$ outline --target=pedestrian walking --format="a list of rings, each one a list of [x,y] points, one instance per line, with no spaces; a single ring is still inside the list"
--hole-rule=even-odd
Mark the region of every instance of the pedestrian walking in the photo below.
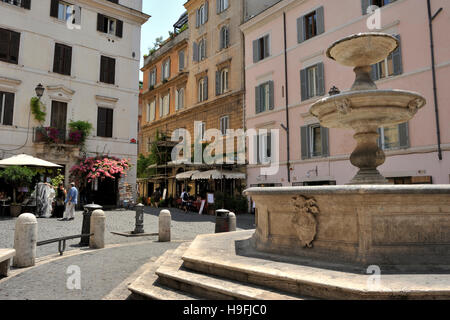
[[[153,195],[153,200],[155,204],[155,207],[158,208],[159,208],[159,204],[161,199],[161,195],[160,190],[161,189],[157,188]]]
[[[183,189],[183,191],[181,195],[182,205],[182,210],[183,208],[186,214],[188,210],[189,200],[190,195],[189,194],[186,190],[187,189]]]
[[[78,190],[75,186],[75,182],[71,182],[71,187],[69,191],[65,200],[66,206],[63,219],[60,221],[69,221],[74,220],[75,208],[78,202]]]
[[[63,183],[59,184],[58,188],[56,192],[55,204],[54,217],[59,218],[63,218],[64,211],[65,205],[65,201],[67,193],[66,189],[65,189]]]

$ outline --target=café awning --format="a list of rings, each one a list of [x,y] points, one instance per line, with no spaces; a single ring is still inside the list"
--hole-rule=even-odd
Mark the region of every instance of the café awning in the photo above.
[[[245,174],[240,172],[226,171],[213,170],[209,170],[209,171],[200,172],[196,174],[195,174],[190,178],[193,180],[208,180],[213,179],[211,180],[232,179],[246,179],[246,175]]]
[[[194,175],[200,172],[197,170],[193,170],[195,171],[189,171],[177,174],[176,177],[177,180],[180,180],[191,179],[193,175]]]
[[[6,159],[0,160],[0,167],[15,166],[41,167],[50,168],[62,168],[62,166],[53,163],[37,158],[24,154],[19,154],[21,155],[14,156]]]

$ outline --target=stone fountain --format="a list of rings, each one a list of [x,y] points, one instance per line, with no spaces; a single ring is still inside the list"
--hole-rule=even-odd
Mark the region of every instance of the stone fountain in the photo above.
[[[180,246],[174,253],[163,256],[128,288],[135,294],[154,299],[189,299],[203,297],[214,299],[295,299],[310,298],[355,299],[450,299],[450,185],[389,185],[377,169],[386,159],[377,142],[377,128],[409,121],[425,104],[425,99],[418,93],[399,90],[378,90],[370,76],[370,66],[384,59],[398,47],[398,39],[386,34],[370,33],[351,36],[336,42],[327,50],[327,56],[346,66],[353,67],[356,74],[355,83],[349,91],[323,98],[312,105],[310,111],[324,127],[354,129],[357,146],[351,156],[351,163],[360,169],[349,185],[314,187],[251,188],[244,192],[256,202],[256,230],[199,236],[192,243]],[[368,273],[381,272],[380,281],[371,282]]]
[[[385,156],[383,151],[378,145],[378,128],[407,122],[426,104],[425,99],[417,93],[400,90],[378,90],[370,75],[372,65],[384,60],[400,45],[395,37],[386,34],[372,33],[355,35],[339,40],[328,49],[327,56],[345,66],[353,67],[356,75],[356,79],[350,91],[321,99],[311,107],[310,113],[319,119],[322,126],[330,128],[342,128],[353,129],[355,133],[354,137],[357,142],[357,146],[350,158],[352,164],[360,169],[358,173],[352,180],[350,184],[387,184],[386,180],[376,168],[385,162]]]

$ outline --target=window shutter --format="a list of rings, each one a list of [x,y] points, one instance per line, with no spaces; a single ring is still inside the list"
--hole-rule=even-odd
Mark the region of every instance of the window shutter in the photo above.
[[[51,0],[50,15],[52,17],[58,18],[58,11],[59,1],[57,0]]]
[[[309,128],[308,126],[305,126],[301,127],[301,148],[302,158],[303,160],[308,159],[310,158],[309,137]]]
[[[72,47],[67,47],[69,46],[65,47],[64,48],[64,69],[63,71],[65,75],[71,75],[72,54]]]
[[[301,100],[304,101],[309,99],[308,94],[308,86],[307,71],[308,70],[304,69],[300,71],[301,92]]]
[[[209,0],[205,1],[205,24],[208,20],[209,12],[209,1],[207,1]]]
[[[370,5],[370,0],[361,0],[362,10],[362,15],[366,15],[369,7]]]
[[[220,71],[216,71],[216,96],[220,95],[221,93],[221,73]]]
[[[269,110],[273,110],[274,108],[274,82],[272,81],[270,81],[268,82],[269,86]]]
[[[225,40],[224,37],[225,39],[224,31],[225,31],[224,27],[223,27],[220,32],[220,47],[219,49],[221,50],[225,47],[224,42],[225,44]]]
[[[324,69],[324,65],[323,63],[319,63],[317,67],[317,91],[318,89],[317,95],[321,96],[325,95],[325,88]]]
[[[180,90],[177,89],[175,93],[175,109],[177,110],[181,109],[179,107],[179,103],[180,99],[179,98]]]
[[[117,21],[116,30],[116,35],[117,37],[122,38],[123,36],[123,21],[119,20],[115,20]]]
[[[201,40],[203,41],[202,52],[202,59],[206,59],[207,55],[206,54],[206,39]]]
[[[400,147],[403,148],[409,148],[410,144],[409,143],[409,127],[408,122],[406,122],[399,125],[399,137]]]
[[[206,75],[204,78],[204,99],[205,101],[208,100],[208,78]]]
[[[98,108],[98,112],[97,131],[97,136],[102,137],[106,136],[105,135],[106,119],[106,109],[102,108]]]
[[[109,75],[109,83],[111,84],[115,84],[115,67],[116,63],[115,59],[109,58],[109,71],[108,69]]]
[[[193,44],[193,61],[197,62],[199,61],[198,50],[198,45],[195,41]]]
[[[167,66],[168,70],[168,74],[167,79],[169,79],[171,75],[171,60],[169,57],[168,61],[168,65]]]
[[[22,0],[22,7],[26,9],[31,9],[31,0]]]
[[[16,64],[18,64],[19,57],[20,43],[20,35],[22,34],[15,32],[10,32],[11,40],[9,56],[10,58],[10,62],[12,62]]]
[[[321,131],[322,149],[322,156],[324,157],[328,157],[329,155],[329,129],[321,126]]]
[[[107,115],[106,122],[106,137],[112,137],[113,135],[113,109],[105,109],[107,110],[106,115]]]
[[[163,100],[162,96],[160,96],[159,107],[159,115],[161,119],[163,116]]]
[[[298,43],[300,43],[304,42],[306,38],[305,35],[305,23],[304,16],[303,16],[297,19],[297,30],[298,36],[297,34],[298,39]]]
[[[264,54],[265,52],[264,56],[265,58],[270,56],[270,39],[269,35],[268,35],[264,37]]]
[[[3,120],[3,125],[12,125],[13,123],[14,100],[16,98],[15,97],[13,93],[4,93],[5,105],[4,115]]]
[[[393,52],[393,59],[394,75],[399,75],[403,73],[402,60],[401,42],[401,38],[400,35],[396,35],[395,37],[400,41],[399,47]]]
[[[259,40],[254,40],[253,43],[253,62],[256,63],[259,61]]]
[[[81,7],[79,6],[74,6],[74,24],[79,25],[81,25]]]
[[[199,28],[200,24],[200,11],[198,8],[196,11],[196,28]]]
[[[371,77],[373,81],[375,81],[379,80],[378,71],[378,64],[373,64],[375,65],[372,65]]]
[[[221,6],[221,2],[220,0],[216,0],[217,14],[221,13],[221,8],[220,4]]]
[[[324,17],[324,8],[323,6],[319,8],[318,8],[316,12],[317,16],[317,34],[319,35],[324,33],[325,32]]]
[[[63,54],[63,49],[61,45],[57,44],[55,44],[54,61],[53,72],[57,73],[61,73],[62,72],[61,67],[61,62]]]
[[[105,19],[104,15],[100,14],[98,14],[97,23],[97,30],[101,32],[106,32],[106,30],[104,30],[104,19]]]
[[[184,51],[180,51],[179,54],[179,69],[180,71],[184,69],[184,62],[185,58],[184,55]]]
[[[257,86],[256,88],[255,86],[255,110],[256,114],[259,114],[261,111],[261,90],[261,86]]]

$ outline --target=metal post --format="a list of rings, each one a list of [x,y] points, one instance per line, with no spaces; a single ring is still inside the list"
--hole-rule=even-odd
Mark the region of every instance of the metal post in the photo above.
[[[82,226],[82,230],[81,234],[85,235],[89,235],[90,233],[90,222],[93,211],[97,210],[101,210],[103,207],[99,205],[94,204],[84,205],[83,219]],[[82,246],[89,246],[89,242],[90,238],[89,236],[86,236],[82,237],[79,245]]]
[[[143,204],[139,204],[135,206],[136,215],[135,220],[136,218],[135,229],[132,233],[135,234],[142,234],[145,232],[144,229],[144,206]]]

